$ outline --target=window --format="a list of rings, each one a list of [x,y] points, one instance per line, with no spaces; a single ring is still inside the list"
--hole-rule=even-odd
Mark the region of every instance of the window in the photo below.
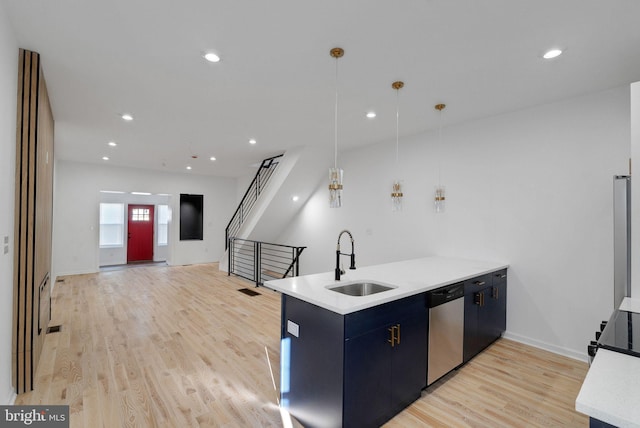
[[[123,247],[124,223],[124,204],[120,203],[100,203],[100,239],[99,243],[100,247]]]
[[[131,216],[132,216],[131,220],[135,222],[136,221],[150,221],[150,209],[145,209],[135,208],[130,211],[132,211]]]
[[[166,246],[168,243],[168,231],[169,213],[169,209],[168,205],[157,205],[157,216],[158,220],[157,235],[157,246]]]

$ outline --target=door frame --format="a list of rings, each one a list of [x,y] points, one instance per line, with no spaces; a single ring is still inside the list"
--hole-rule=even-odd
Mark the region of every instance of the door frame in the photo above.
[[[126,224],[127,224],[125,232],[126,243],[125,248],[126,260],[127,264],[134,264],[138,262],[154,262],[155,248],[156,224],[157,219],[156,214],[157,209],[155,204],[127,203],[126,206]],[[149,236],[151,250],[150,259],[130,260],[130,252],[131,236],[130,225],[133,220],[131,218],[133,209],[150,209],[150,219],[144,223],[150,222],[151,231],[150,238]],[[138,242],[139,244],[148,238],[146,236]],[[149,245],[149,241],[143,244],[145,245]]]
[[[133,195],[128,191],[116,192],[108,190],[98,192],[98,207],[100,203],[118,203],[123,205],[123,214],[124,218],[123,231],[123,242],[122,247],[113,248],[105,247],[101,248],[99,244],[99,236],[100,224],[99,207],[96,208],[95,227],[96,232],[95,237],[96,241],[95,246],[95,269],[90,272],[99,272],[103,267],[127,265],[127,255],[126,238],[128,235],[128,223],[127,219],[128,209],[128,205],[154,205],[154,242],[153,257],[158,259],[153,261],[165,261],[170,265],[175,244],[174,227],[170,213],[168,223],[168,242],[166,246],[158,246],[156,241],[158,230],[158,205],[165,205],[169,207],[170,212],[174,209],[173,203],[174,198],[170,193],[146,195]]]

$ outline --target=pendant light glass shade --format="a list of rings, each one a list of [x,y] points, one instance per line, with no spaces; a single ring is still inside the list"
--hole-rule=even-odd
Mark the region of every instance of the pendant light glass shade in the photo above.
[[[441,185],[435,187],[434,208],[436,213],[443,213],[445,210],[445,187]]]
[[[329,168],[329,196],[330,208],[337,208],[341,207],[342,197],[342,190],[343,170],[339,168]]]
[[[391,199],[392,203],[392,211],[402,211],[402,200],[403,196],[402,185],[401,181],[395,180],[392,185]]]
[[[399,173],[399,98],[399,91],[405,84],[401,81],[392,82],[392,87],[396,92],[396,148],[395,165],[396,173]],[[393,181],[391,194],[392,208],[394,212],[402,211],[403,206],[402,202],[403,198],[402,184],[401,180],[397,179]]]
[[[343,170],[337,167],[338,147],[338,59],[344,55],[344,50],[341,48],[332,48],[329,54],[336,60],[335,67],[335,96],[334,149],[334,167],[329,169],[329,204],[330,208],[340,208],[342,204],[343,176]]]

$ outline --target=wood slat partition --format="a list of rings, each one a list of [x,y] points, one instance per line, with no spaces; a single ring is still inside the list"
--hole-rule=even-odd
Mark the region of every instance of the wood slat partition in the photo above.
[[[51,282],[50,278],[53,193],[53,149],[54,123],[48,95],[38,53],[21,49],[19,53],[17,108],[15,233],[13,338],[13,380],[17,393],[33,390],[34,373],[38,363],[50,317]]]

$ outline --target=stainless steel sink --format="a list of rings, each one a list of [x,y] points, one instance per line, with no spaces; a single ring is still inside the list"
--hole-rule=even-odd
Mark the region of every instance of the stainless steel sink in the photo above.
[[[332,291],[351,296],[366,296],[390,290],[396,287],[388,286],[372,282],[359,282],[339,286],[329,287],[328,289]]]

